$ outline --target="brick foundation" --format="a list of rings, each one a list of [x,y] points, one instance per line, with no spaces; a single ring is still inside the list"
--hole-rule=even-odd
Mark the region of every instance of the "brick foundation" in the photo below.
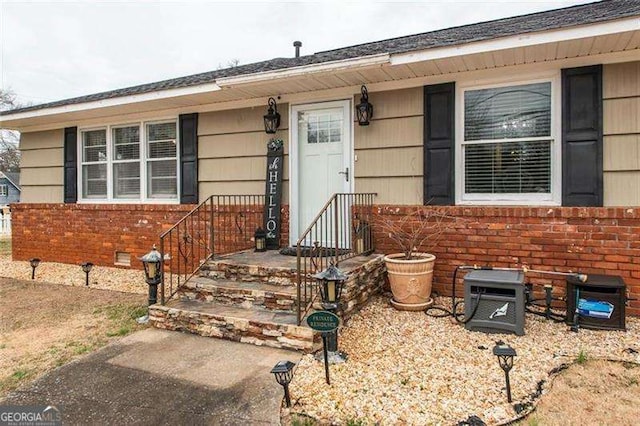
[[[148,252],[153,244],[158,244],[160,234],[167,230],[193,209],[195,205],[84,204],[24,204],[12,204],[12,254],[14,260],[27,260],[36,256],[45,261],[68,263],[80,263],[84,261],[90,261],[97,265],[108,266],[115,266],[115,251],[131,253],[131,268],[143,268],[138,258]],[[238,247],[219,247],[224,235],[220,235],[216,242],[216,250],[227,252]],[[283,227],[281,239],[284,245],[288,243],[288,225]],[[288,224],[288,206],[284,206],[282,210],[283,223]],[[252,223],[240,223],[247,227],[250,239],[255,229]],[[233,220],[226,220],[226,225],[234,230],[238,224]]]
[[[640,299],[640,208],[500,207],[453,207],[420,207],[441,209],[447,214],[461,219],[450,232],[446,233],[433,252],[438,257],[434,277],[434,290],[446,295],[450,294],[452,272],[456,265],[471,264],[511,267],[525,265],[538,269],[617,275],[622,276],[628,287],[630,298]],[[159,235],[185,215],[194,206],[185,205],[13,204],[12,208],[13,234],[13,259],[20,260],[39,257],[46,261],[77,263],[87,260],[100,265],[113,266],[115,251],[125,251],[131,253],[132,267],[142,267],[137,258],[147,252],[153,243],[157,243]],[[374,207],[374,214],[399,218],[413,206],[385,206]],[[376,252],[387,253],[397,251],[388,237],[378,232],[376,236]],[[282,246],[288,244],[288,206],[283,206]],[[640,300],[630,302],[629,314],[640,315]],[[531,281],[540,284],[548,282],[548,277],[531,276]],[[564,287],[564,280],[555,280],[559,293]]]
[[[460,220],[454,224],[452,229],[445,233],[433,252],[437,257],[434,275],[434,291],[447,295],[451,294],[451,278],[456,265],[490,265],[498,267],[519,267],[526,264],[533,269],[564,271],[579,271],[583,273],[618,275],[623,277],[631,298],[640,299],[640,208],[502,207],[474,207],[452,206],[448,207],[418,207],[425,209],[437,209]],[[374,215],[400,218],[415,206],[385,206],[374,207]],[[390,253],[398,250],[387,236],[379,232],[376,235],[376,251]],[[530,281],[539,284],[548,283],[551,277],[530,274]],[[628,314],[640,315],[640,301],[631,301]],[[564,290],[565,280],[554,280],[554,290],[561,294]]]

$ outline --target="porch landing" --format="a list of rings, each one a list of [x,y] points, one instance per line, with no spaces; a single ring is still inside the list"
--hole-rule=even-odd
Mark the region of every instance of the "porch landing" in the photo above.
[[[280,255],[277,251],[262,252],[245,251],[222,256],[217,256],[202,267],[200,273],[182,286],[172,300],[163,305],[153,305],[149,311],[151,324],[157,328],[180,331],[252,344],[309,352],[317,348],[319,339],[305,323],[297,326],[297,257]],[[346,321],[366,303],[372,295],[382,291],[384,268],[381,255],[358,256],[341,262],[339,266],[349,277],[343,290],[341,318]]]

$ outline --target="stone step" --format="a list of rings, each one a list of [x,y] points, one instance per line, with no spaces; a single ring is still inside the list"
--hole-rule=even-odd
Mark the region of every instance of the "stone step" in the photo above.
[[[208,277],[194,277],[181,287],[178,291],[178,297],[182,299],[195,300],[206,302],[215,302],[225,305],[232,305],[247,309],[254,307],[262,308],[268,310],[295,313],[297,308],[297,287],[274,285],[259,282],[236,281],[227,279],[212,279]]]
[[[203,302],[195,300],[173,300],[164,305],[154,305],[149,308],[149,316],[150,324],[158,328],[192,333],[208,337],[213,337],[262,346],[266,346],[308,352],[314,351],[314,333],[309,327],[296,325],[296,317],[294,313],[277,312],[255,307],[249,309],[212,302]]]
[[[232,255],[217,257],[207,262],[201,267],[200,276],[216,279],[226,279],[235,281],[256,282],[279,286],[297,286],[296,257],[280,255],[276,252],[261,253],[260,262],[256,263],[255,253],[251,252],[245,253],[235,253]]]

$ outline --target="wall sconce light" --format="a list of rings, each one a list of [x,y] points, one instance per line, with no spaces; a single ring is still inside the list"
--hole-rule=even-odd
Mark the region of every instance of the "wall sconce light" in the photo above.
[[[31,279],[34,280],[35,278],[35,271],[41,261],[41,259],[39,258],[33,258],[31,259],[30,260],[30,265],[32,269]]]
[[[369,102],[368,97],[368,92],[366,86],[362,84],[361,91],[361,98],[360,102],[356,107],[356,114],[358,122],[360,126],[368,126],[370,121],[373,116],[373,105]]]
[[[266,231],[260,227],[258,227],[255,232],[254,237],[255,248],[254,251],[257,252],[265,252],[266,250]]]
[[[82,268],[83,272],[84,272],[86,277],[85,280],[85,284],[88,288],[89,284],[89,274],[94,264],[90,262],[85,262],[80,265]]]
[[[276,101],[272,96],[268,100],[269,107],[266,115],[264,115],[264,120],[265,132],[268,134],[275,134],[277,130],[280,125],[280,115],[277,110],[277,106]]]
[[[502,342],[497,342],[496,346],[493,349],[493,354],[498,357],[499,364],[505,375],[507,399],[510,404],[512,400],[509,373],[513,366],[514,357],[518,354],[513,348],[506,344]]]

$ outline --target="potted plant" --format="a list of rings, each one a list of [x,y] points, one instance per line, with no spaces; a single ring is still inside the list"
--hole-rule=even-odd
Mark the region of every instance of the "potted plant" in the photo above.
[[[447,215],[437,209],[418,207],[399,217],[391,215],[381,216],[377,220],[379,228],[396,244],[398,252],[386,255],[384,259],[393,297],[390,303],[399,310],[424,310],[433,304],[431,293],[434,265],[437,257],[429,252],[435,247],[445,231],[451,228],[458,219]]]

